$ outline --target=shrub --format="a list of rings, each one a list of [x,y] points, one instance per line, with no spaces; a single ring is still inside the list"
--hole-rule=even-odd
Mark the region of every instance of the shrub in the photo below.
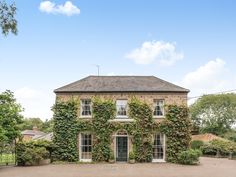
[[[203,154],[208,155],[215,155],[217,154],[217,150],[220,154],[220,155],[225,156],[229,155],[230,152],[236,153],[236,143],[230,141],[224,140],[213,140],[201,147],[201,149],[203,153]]]
[[[212,144],[208,143],[204,144],[201,148],[202,153],[205,155],[216,155],[217,154],[217,150]]]
[[[200,140],[193,140],[193,142],[192,140],[190,144],[192,149],[200,149],[204,144],[204,142]]]
[[[41,141],[39,142],[30,141],[28,142],[18,142],[16,146],[16,160],[18,165],[23,165],[21,166],[28,165],[35,165],[39,164],[39,161],[44,159],[48,159],[50,157],[50,153],[49,152],[46,148],[50,146],[47,146],[46,147],[46,142]],[[43,144],[44,142],[45,144]],[[49,145],[49,143],[47,144]]]
[[[201,156],[201,152],[200,150],[188,149],[190,150],[183,151],[178,154],[178,162],[182,164],[190,165],[197,164],[199,161],[199,157]]]
[[[234,130],[235,131],[232,130],[224,134],[224,138],[225,138],[231,141],[236,142],[236,131]]]
[[[130,152],[129,153],[129,160],[134,160],[135,159],[135,155],[133,151],[132,151]]]

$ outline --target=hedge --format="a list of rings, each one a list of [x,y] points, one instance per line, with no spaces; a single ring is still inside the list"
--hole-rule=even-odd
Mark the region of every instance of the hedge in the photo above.
[[[51,151],[53,150],[53,144],[50,142],[42,140],[37,140],[39,141],[35,141],[23,142],[21,141],[16,144],[16,159],[17,165],[23,166],[28,165],[38,165],[40,161],[41,160],[50,158]]]

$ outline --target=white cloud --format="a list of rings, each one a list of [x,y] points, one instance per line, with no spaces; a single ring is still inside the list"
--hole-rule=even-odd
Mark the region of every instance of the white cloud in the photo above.
[[[39,7],[40,11],[53,14],[61,14],[65,15],[70,16],[78,14],[80,14],[80,10],[77,6],[73,5],[74,4],[70,1],[66,1],[64,4],[60,5],[57,5],[54,3],[50,1],[44,1],[42,2],[41,2]]]
[[[22,87],[24,88],[16,89],[14,93],[18,103],[20,103],[24,109],[23,115],[26,117],[38,117],[42,119],[48,119],[52,117],[52,115],[51,106],[53,105],[55,97],[54,97],[53,93],[48,93],[48,94],[38,90],[27,87]]]
[[[187,74],[185,76],[182,81],[182,84],[186,87],[190,87],[190,88],[206,90],[207,89],[211,89],[215,88],[215,87],[223,84],[224,80],[221,79],[224,74],[224,73],[226,70],[225,65],[225,61],[219,58],[210,61],[204,65],[199,67],[199,68],[194,71]]]
[[[177,84],[189,89],[190,89],[190,93],[189,96],[192,97],[196,96],[200,96],[204,94],[208,94],[220,92],[230,90],[234,88],[235,88],[235,86],[236,80],[227,68],[226,63],[223,59],[217,58],[213,60],[212,60],[201,66],[194,71],[187,73],[182,80],[182,81],[178,82]],[[193,102],[197,99],[193,99],[189,100],[190,105]]]
[[[148,42],[144,42],[140,48],[137,48],[133,50],[125,56],[125,57],[134,61],[135,63],[140,64],[150,64],[154,62],[154,61],[158,61],[161,65],[165,65],[166,66],[171,65],[178,61],[178,60],[182,60],[184,58],[184,54],[181,52],[177,52],[176,49],[176,44],[162,41],[146,41]]]

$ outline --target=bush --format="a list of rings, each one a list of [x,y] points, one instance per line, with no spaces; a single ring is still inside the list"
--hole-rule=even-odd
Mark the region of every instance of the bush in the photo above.
[[[18,165],[23,165],[21,166],[30,165],[38,165],[40,161],[40,160],[47,159],[50,157],[50,152],[46,149],[49,148],[50,143],[45,141],[38,141],[40,142],[34,141],[30,141],[28,142],[18,142],[16,146],[16,161]]]
[[[208,143],[204,144],[201,148],[202,153],[205,155],[216,155],[217,154],[217,150],[212,144]]]
[[[204,144],[204,142],[200,140],[195,140],[191,141],[191,148],[194,149],[200,149]]]
[[[231,141],[236,142],[236,131],[234,130],[232,130],[224,134],[224,138],[225,138]]]
[[[220,152],[220,155],[224,156],[228,156],[230,152],[236,153],[236,143],[230,141],[224,140],[213,140],[208,143],[202,146],[201,149],[204,155],[216,155],[218,150],[219,154]]]
[[[178,154],[178,162],[182,164],[190,165],[197,164],[199,161],[199,157],[201,156],[201,152],[200,150],[188,149],[190,150],[183,151]]]
[[[135,159],[135,155],[133,151],[132,151],[130,152],[129,153],[129,160],[134,160]]]

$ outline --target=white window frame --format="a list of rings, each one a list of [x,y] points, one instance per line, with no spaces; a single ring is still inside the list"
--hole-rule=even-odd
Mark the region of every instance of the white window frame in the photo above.
[[[155,136],[156,134],[163,135],[163,148],[162,146],[163,150],[163,159],[154,159],[153,157],[152,162],[167,162],[165,161],[166,157],[166,135],[162,133],[158,133],[158,132],[154,134],[153,137],[153,145],[154,147]]]
[[[92,104],[91,99],[81,99],[80,102],[80,117],[83,118],[91,118],[92,116]],[[91,114],[89,115],[82,115],[83,109],[83,101],[86,101],[84,100],[90,101],[90,110]]]
[[[116,119],[127,119],[128,117],[128,100],[126,99],[117,99],[116,102]],[[126,115],[118,115],[118,109],[117,109],[119,105],[117,105],[118,100],[119,101],[126,101],[126,107],[125,112],[126,110]]]
[[[165,100],[163,99],[154,99],[154,104],[153,113],[153,117],[156,118],[164,118],[165,114],[165,108],[164,110]],[[155,109],[157,105],[157,102],[162,102],[163,103],[162,107],[163,111],[162,109],[163,115],[154,115]]]
[[[90,159],[82,159],[82,134],[90,134],[91,136],[91,155],[92,153],[92,149],[93,139],[93,135],[89,132],[82,132],[84,133],[80,133],[79,136],[79,158],[81,162],[92,162],[92,158]]]

